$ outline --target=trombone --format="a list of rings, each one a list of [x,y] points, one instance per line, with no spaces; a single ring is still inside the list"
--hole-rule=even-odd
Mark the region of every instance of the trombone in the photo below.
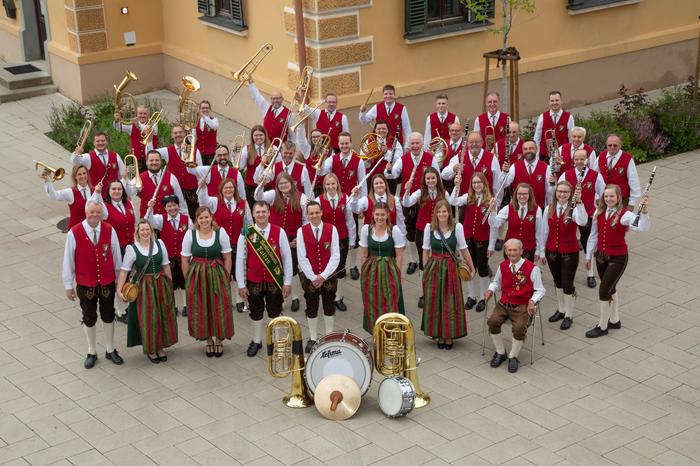
[[[295,132],[298,127],[317,110],[325,103],[322,101],[312,109],[310,108],[307,109],[304,105],[297,114],[295,118],[297,121],[292,125],[289,128],[291,132]]]
[[[35,169],[39,177],[48,177],[48,180],[53,183],[53,182],[61,180],[65,175],[65,170],[62,168],[54,168],[40,161],[34,160],[33,161],[35,164]]]
[[[309,66],[305,66],[301,71],[299,84],[295,88],[293,100],[291,106],[292,112],[301,113],[304,107],[308,94],[308,92],[313,74],[313,68]],[[297,99],[298,95],[301,98]]]
[[[180,124],[184,127],[185,131],[188,131],[196,126],[199,115],[199,107],[196,102],[189,98],[190,94],[198,91],[201,87],[199,81],[195,78],[191,76],[184,76],[181,81],[183,85],[183,89],[179,97],[178,112]]]
[[[128,70],[126,70],[126,74],[119,84],[114,86],[115,94],[114,106],[116,111],[122,114],[122,118],[126,120],[130,120],[135,116],[137,108],[136,102],[132,94],[124,92],[124,90],[130,82],[138,80],[135,74]]]
[[[149,140],[152,136],[155,130],[160,122],[163,114],[162,109],[152,113],[148,121],[145,126],[141,131],[142,138],[141,143],[145,146]]]
[[[133,185],[139,192],[142,188],[142,183],[138,167],[138,160],[134,154],[129,154],[124,157],[125,173],[125,177],[128,185]]]
[[[77,142],[76,147],[84,148],[93,125],[92,120],[86,119],[80,132],[80,134]]]
[[[238,71],[231,73],[233,80],[239,82],[228,95],[224,101],[224,105],[228,105],[232,99],[246,82],[250,80],[254,71],[266,56],[274,49],[271,43],[265,43],[253,56],[250,60],[243,65]]]

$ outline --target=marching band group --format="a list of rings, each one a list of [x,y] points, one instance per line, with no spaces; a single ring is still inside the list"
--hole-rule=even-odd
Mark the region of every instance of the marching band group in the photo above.
[[[252,127],[249,144],[230,148],[217,142],[218,120],[210,115],[211,103],[202,100],[194,127],[173,126],[171,146],[159,147],[155,127],[142,139],[150,119],[148,108],[138,106],[135,118],[126,124],[120,112],[115,113],[114,127],[129,135],[138,177],[128,170],[120,156],[108,148],[108,135],[98,131],[88,154],[78,146],[71,157],[73,187],[56,191],[49,176],[44,175],[48,197],[68,204],[70,213],[63,265],[63,279],[68,299],[79,299],[88,347],[85,368],[93,367],[97,359],[95,326],[98,309],[105,333],[106,358],[117,364],[124,363],[114,344],[114,318],[127,322],[127,346],[142,345],[144,354],[154,363],[167,361],[166,349],[178,341],[178,311],[187,317],[189,335],[205,343],[207,357],[221,357],[224,341],[234,336],[234,309],[250,314],[253,335],[246,354],[252,358],[261,349],[263,317],[277,318],[288,303],[292,312],[300,310],[303,295],[309,332],[306,353],[318,339],[318,309],[322,306],[325,333],[333,331],[335,310],[345,311],[344,281],[360,279],[364,329],[371,333],[375,320],[384,313],[406,311],[401,274],[422,273],[422,292],[417,306],[422,309],[421,330],[441,348],[452,349],[455,339],[467,336],[467,311],[483,312],[490,298],[500,293],[487,325],[495,347],[491,368],[507,360],[510,373],[518,370],[518,354],[537,306],[545,294],[540,266],[548,265],[555,287],[557,307],[549,319],[566,331],[574,324],[575,276],[583,248],[588,287],[596,287],[593,259],[599,276],[599,323],[585,335],[594,339],[621,327],[616,286],[628,263],[627,230],[646,231],[651,226],[633,157],[622,149],[620,137],[610,134],[600,155],[584,142],[586,133],[562,107],[561,92],[549,94],[549,109],[539,116],[533,142],[520,139],[520,126],[499,109],[499,94],[490,93],[486,100],[487,111],[474,119],[473,130],[464,134],[459,118],[448,110],[448,96],[436,96],[436,111],[426,118],[425,135],[412,131],[407,107],[397,101],[394,86],[385,85],[381,103],[360,108],[359,121],[373,126],[375,157],[365,153],[366,144],[353,145],[347,117],[337,110],[337,95],[327,94],[324,109],[303,107],[310,115],[312,130],[308,139],[304,126],[292,124],[299,115],[284,105],[281,93],[273,91],[268,102],[250,79],[248,89],[262,116],[262,124]],[[500,333],[503,322],[512,320],[512,347],[507,354]],[[488,260],[501,248],[505,259],[492,271]],[[140,197],[138,214],[132,199]]]

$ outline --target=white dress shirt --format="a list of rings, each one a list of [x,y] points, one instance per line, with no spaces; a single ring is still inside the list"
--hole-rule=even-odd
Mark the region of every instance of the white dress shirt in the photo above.
[[[61,201],[66,202],[69,204],[73,204],[75,200],[72,188],[67,188],[56,190],[53,183],[49,181],[45,181],[44,189],[50,199],[56,201]],[[82,187],[77,184],[76,189],[80,192],[84,192],[85,198],[86,201],[90,200],[93,193],[89,186]]]
[[[247,170],[248,158],[249,152],[248,145],[244,145],[241,151],[241,155],[238,169],[240,171]],[[260,150],[259,155],[260,156],[264,155],[266,150],[265,145],[252,145],[251,149],[255,153],[257,153],[258,149]],[[280,156],[278,154],[278,160],[280,160]],[[299,131],[299,129],[296,130]]]
[[[124,257],[121,266],[121,270],[129,272],[136,260],[136,254],[133,248],[136,247],[142,255],[147,256],[149,255],[149,246],[142,246],[140,243],[137,242],[130,244],[126,247]],[[157,239],[162,253],[161,266],[169,265],[170,261],[169,261],[167,248],[161,239]],[[154,244],[153,255],[157,254],[157,248]]]
[[[248,83],[248,89],[253,100],[260,111],[262,116],[264,117],[271,106],[270,102],[262,95],[254,83]],[[290,109],[288,114],[288,139],[294,141],[294,133],[289,130],[289,129],[295,122],[295,115]],[[286,106],[282,105],[278,108],[273,110],[274,115],[276,118],[285,107]]]
[[[502,174],[497,156],[493,156],[490,168],[492,172],[492,176],[494,187],[490,188],[495,192],[498,188],[502,180]],[[442,170],[440,175],[442,179],[449,181],[454,179],[455,175],[455,167],[459,162],[459,155],[455,155],[450,160],[447,166]],[[472,164],[473,167],[478,165],[480,163],[484,153],[484,149],[481,149],[474,162],[474,159],[468,151],[465,155],[464,160],[464,164]],[[467,182],[470,180],[463,180],[463,182]]]
[[[360,122],[365,125],[370,123],[377,118],[377,105],[384,105],[387,111],[387,115],[391,113],[384,102],[382,102],[372,106],[366,113],[359,112],[359,118]],[[405,105],[401,114],[401,128],[403,135],[404,146],[408,148],[408,138],[412,131],[406,106]],[[393,107],[394,103],[391,108],[393,112]]]
[[[76,240],[71,229],[66,236],[66,240],[64,252],[62,271],[62,279],[66,290],[74,289],[75,268]],[[121,265],[121,251],[118,238],[115,229],[112,229],[110,244],[113,262],[115,269],[117,275]],[[93,229],[88,223],[86,219],[81,224],[88,236],[92,241],[94,229],[98,238],[100,237],[102,221]]]
[[[200,131],[204,131],[205,125],[212,130],[217,130],[219,126],[219,122],[218,118],[203,115],[199,115],[199,127]]]
[[[301,178],[301,183],[303,190],[307,197],[311,197],[312,195],[311,183],[307,169],[305,165],[293,160],[289,165],[285,165],[283,160],[282,163],[284,172],[285,171],[291,176],[295,164],[299,164],[302,165]],[[260,180],[263,176],[264,167],[260,163],[256,169],[254,177],[256,180]],[[272,171],[264,174],[265,179],[264,185],[273,181],[275,174],[274,168]]]
[[[338,157],[342,165],[346,160],[348,165],[351,163],[354,156],[352,152],[351,152],[346,155],[341,153],[327,158],[324,162],[324,164],[318,176],[323,176],[331,172],[334,160]],[[365,164],[360,160],[356,171],[354,184],[357,185],[365,178],[366,172]],[[367,184],[363,182],[360,186],[360,194],[364,196],[367,194]]]
[[[426,117],[426,123],[424,135],[424,144],[428,144],[432,138],[431,114]],[[438,113],[438,118],[440,118],[441,122],[445,122],[444,121],[447,116],[448,112],[447,110],[443,115],[438,112],[432,112],[434,113]],[[439,137],[440,137],[449,143],[449,132],[446,134],[440,134]],[[455,115],[455,121],[451,124],[460,124],[459,117]]]
[[[85,166],[90,171],[92,161],[89,152],[79,155],[72,153],[70,159],[71,163],[75,166],[81,165]],[[119,178],[121,179],[125,177],[125,168],[124,163],[121,157],[116,153],[117,166],[118,164]],[[103,161],[105,167],[109,160],[109,150],[102,152],[96,152],[99,159]],[[95,183],[99,183],[99,180],[91,180]]]
[[[457,193],[457,187],[455,187],[451,193],[447,193],[447,200],[450,205],[457,207],[465,206],[467,205],[469,193],[467,192],[460,196],[452,196]],[[495,243],[498,238],[498,228],[491,227],[489,223],[489,229],[490,231],[489,238],[488,251],[495,251]],[[476,196],[476,205],[480,206],[482,201],[481,200],[481,196]],[[479,222],[483,221],[481,215],[477,220]],[[488,208],[488,204],[484,207]],[[487,219],[488,222],[488,216]]]
[[[321,238],[325,228],[332,228],[332,237],[330,249],[331,255],[328,263],[324,269],[319,275],[325,280],[334,273],[340,261],[340,257],[339,238],[337,230],[335,226],[323,222],[317,226],[311,225],[312,233],[316,236],[316,229],[318,229],[318,234],[317,241]],[[307,255],[302,228],[299,228],[296,236],[297,254],[299,270],[304,273],[307,279],[313,281],[316,276]]]
[[[543,115],[539,114],[537,122],[534,137],[533,139],[536,144],[539,152],[540,144],[543,134]],[[567,140],[570,141],[571,139],[571,132],[575,125],[574,121],[574,117],[571,113],[567,123],[568,133]],[[555,113],[550,110],[549,113],[556,126],[559,124],[559,119],[563,113],[563,110],[559,110],[559,112]]]
[[[281,261],[283,269],[283,284],[290,287],[292,279],[292,255],[287,236],[284,230],[280,228],[279,245],[281,256]],[[246,272],[244,269],[244,263],[247,252],[247,241],[244,233],[238,237],[235,270],[236,281],[240,290],[246,287]],[[270,224],[261,229],[258,225],[253,226],[268,240],[270,231]]]
[[[189,168],[187,168],[188,173],[196,176],[198,180],[205,178],[205,182],[208,186],[211,181],[211,172],[216,171],[219,173],[222,181],[226,178],[231,167],[227,165],[222,169],[217,163],[212,166],[200,166]],[[242,199],[246,199],[245,185],[240,171],[238,171],[236,181],[236,189],[240,198]]]
[[[188,214],[187,204],[186,203],[180,186],[178,181],[176,177],[171,173],[170,180],[170,184],[173,191],[173,194],[177,196],[179,201],[179,207],[180,213]],[[157,181],[155,183],[158,187],[158,183],[163,175],[163,171],[162,168],[159,172],[153,173],[149,171],[145,172],[152,181],[153,181],[154,174]],[[131,192],[136,188],[129,188],[133,185],[127,185],[127,194],[131,196]],[[145,202],[147,203],[151,200],[149,199],[141,199],[141,202]]]
[[[276,195],[276,190],[268,190],[263,192],[262,189],[256,189],[254,195],[255,201],[263,201],[268,204],[271,209]],[[302,226],[309,222],[306,217],[306,206],[308,202],[306,195],[302,193],[300,199],[300,203],[302,218]]]
[[[208,207],[213,213],[217,212],[219,205],[219,199],[217,195],[217,197],[209,196],[205,190],[199,190],[198,195],[198,199],[200,206]],[[252,225],[253,221],[251,211],[248,203],[246,201],[245,206],[244,221],[244,225]],[[229,201],[230,203],[229,211],[230,211],[236,208],[236,203],[233,198]],[[223,208],[226,208],[226,200],[224,200]]]
[[[626,169],[627,173],[627,178],[630,189],[629,205],[633,206],[636,205],[642,195],[640,181],[636,166],[633,158],[631,158]],[[596,157],[595,159],[589,161],[589,166],[600,173],[600,162],[598,159],[601,157]],[[618,153],[612,154],[612,160],[611,166],[615,167],[619,161],[623,151],[618,149]],[[608,164],[608,160],[606,156],[605,164]],[[606,154],[610,156],[611,154]]]
[[[645,232],[650,230],[651,226],[650,218],[648,214],[640,214],[640,219],[639,224],[636,228],[632,224],[636,217],[636,213],[625,210],[618,221],[621,225],[629,227],[629,230],[637,232]],[[597,221],[597,217],[594,213],[590,236],[588,237],[586,259],[591,260],[597,249],[598,234]],[[614,209],[609,209],[613,214],[617,211]],[[608,214],[606,211],[606,217]]]
[[[166,162],[169,162],[169,154],[168,147],[162,147],[154,149],[152,148],[152,144],[150,141],[146,147],[146,151],[155,150],[160,154],[162,159]],[[202,165],[202,161],[201,154],[199,149],[195,149],[195,161],[199,167]],[[174,145],[177,154],[181,157],[180,152],[181,154],[180,146]],[[190,170],[188,167],[188,172]]]
[[[545,239],[543,235],[544,228],[543,225],[543,218],[542,209],[536,207],[535,237],[536,243],[535,255],[542,257],[544,254],[544,249]],[[496,214],[492,212],[489,215],[488,221],[492,228],[498,229],[504,223],[508,220],[510,204],[505,206]],[[527,215],[527,205],[519,205],[517,213],[519,215],[523,208],[525,209],[525,215]]]
[[[582,203],[576,205],[572,212],[572,220],[578,225],[583,227],[588,223],[588,217],[584,206]],[[543,231],[542,232],[543,237],[546,243],[549,233],[549,225],[548,218],[545,218],[542,224]],[[557,204],[556,209],[553,215],[557,217],[563,215],[568,205],[568,203],[564,204]],[[547,212],[549,209],[547,206]]]
[[[402,158],[403,153],[402,156],[396,159],[395,160],[390,172],[385,170],[385,176],[389,179],[400,179],[403,168]],[[411,153],[411,156],[414,166],[418,164],[422,158],[423,152],[421,151],[418,156]],[[436,157],[433,157],[431,166],[439,171],[439,162]],[[419,175],[416,175],[416,179],[413,180],[414,186]]]
[[[598,173],[595,181],[594,192],[595,190],[594,200],[594,204],[597,204],[597,200],[602,196],[606,185],[601,174]],[[559,176],[558,182],[566,181],[566,177],[564,173]],[[584,167],[584,172],[582,178],[584,180],[588,173],[589,167]],[[577,170],[577,178],[580,176]],[[576,189],[575,183],[573,186],[574,190]]]
[[[553,201],[553,197],[556,185],[551,185],[548,180],[552,174],[551,169],[549,164],[545,164],[546,168],[544,183],[545,187],[545,205],[549,204]],[[516,163],[510,165],[509,170],[505,175],[505,186],[510,186],[515,190],[515,186],[511,186],[513,182],[515,178],[515,169]],[[522,159],[525,165],[525,167],[528,171],[532,170],[532,173],[536,169],[540,158],[537,155],[532,162]]]
[[[164,221],[171,223],[171,225],[174,220],[175,224],[173,226],[174,229],[178,229],[180,225],[179,216],[180,215],[179,211],[175,217],[170,217],[169,214],[164,215],[160,214],[155,214],[151,212],[148,217],[148,220],[152,227],[157,230],[162,230]],[[192,229],[193,225],[192,220],[188,217],[188,223],[187,228]],[[213,208],[211,212],[214,212]]]
[[[530,279],[533,284],[534,290],[533,295],[530,300],[537,304],[544,296],[546,291],[543,284],[539,267],[535,265],[530,275]],[[494,293],[498,292],[501,288],[502,277],[501,276],[501,268],[500,266],[496,268],[496,273],[488,289]],[[517,262],[515,264],[515,271],[517,272],[526,260],[522,258]],[[513,263],[509,263],[509,267],[511,267]]]
[[[114,121],[113,125],[116,130],[131,135],[133,128],[133,123],[126,123]],[[147,125],[138,121],[137,122],[138,128],[136,129],[140,132],[144,130]],[[153,133],[156,137],[158,134],[158,128],[156,124],[153,129]]]
[[[309,117],[312,122],[314,122],[313,126],[315,127],[317,122],[321,115],[321,112],[326,112],[329,120],[331,122],[338,110],[332,112],[317,107]],[[346,115],[342,113],[341,122],[341,127],[343,132],[350,132],[348,120]],[[308,105],[305,106],[305,111],[309,111],[313,109]]]
[[[494,114],[487,113],[491,126],[495,128],[500,118],[501,112],[498,111]],[[479,118],[477,115],[474,122],[472,131],[480,132],[480,127]],[[507,119],[507,124],[511,122],[510,115]],[[495,137],[497,138],[497,134]]]

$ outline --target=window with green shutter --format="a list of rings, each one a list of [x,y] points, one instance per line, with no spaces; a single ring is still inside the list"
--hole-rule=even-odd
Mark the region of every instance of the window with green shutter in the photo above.
[[[243,0],[197,0],[198,11],[204,15],[198,19],[222,27],[236,31],[245,31],[247,28],[245,20]]]
[[[404,36],[408,41],[424,39],[445,34],[449,34],[485,25],[484,21],[474,19],[467,9],[461,4],[460,0],[405,0],[405,32]],[[483,0],[486,14],[489,19],[494,17],[495,0]]]

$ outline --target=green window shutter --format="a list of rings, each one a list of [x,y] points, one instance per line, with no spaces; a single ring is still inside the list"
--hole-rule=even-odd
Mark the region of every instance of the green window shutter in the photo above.
[[[427,0],[405,0],[405,29],[407,34],[418,33],[425,31],[427,24]]]
[[[198,12],[203,14],[205,15],[209,15],[211,14],[209,10],[209,0],[198,0],[197,2],[198,8]]]
[[[236,25],[243,27],[245,26],[244,16],[243,9],[243,0],[230,0],[230,9],[232,20]]]

